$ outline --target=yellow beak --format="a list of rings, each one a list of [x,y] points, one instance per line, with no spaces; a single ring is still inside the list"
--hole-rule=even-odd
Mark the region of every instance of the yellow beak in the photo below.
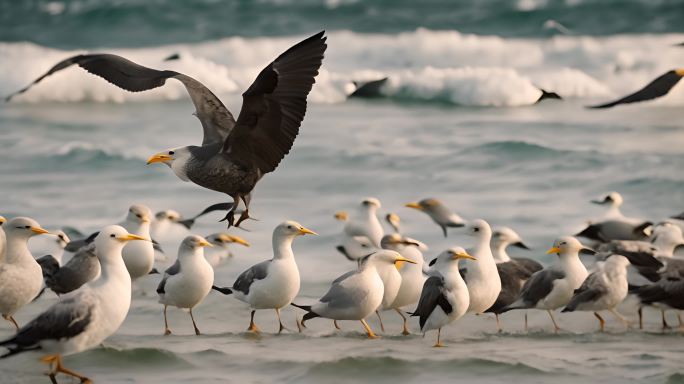
[[[676,69],[675,72],[678,76],[684,77],[684,68],[680,68],[682,69]]]
[[[142,219],[141,219],[143,223],[147,223],[150,222],[150,218],[146,216],[143,216]]]
[[[117,237],[117,239],[123,242],[135,240],[151,241],[141,236],[140,236],[132,234],[128,234],[128,235],[121,237]]]
[[[38,234],[49,234],[49,231],[46,230],[40,227],[31,227],[30,230],[35,233]]]
[[[203,247],[213,247],[213,245],[206,240],[204,239],[198,242],[198,246]]]
[[[246,247],[250,247],[250,243],[243,239],[237,236],[234,236],[230,235],[228,236],[227,236],[230,242],[232,242],[240,244]]]
[[[560,248],[556,247],[552,247],[545,253],[548,254],[557,254],[561,252]]]
[[[304,235],[309,234],[314,235],[318,235],[317,233],[311,230],[304,227],[300,227],[302,228],[299,228],[299,234]]]
[[[403,257],[399,257],[395,259],[395,266],[399,271],[403,267],[404,263],[408,263],[415,264],[417,263],[413,261],[405,258]]]
[[[422,209],[421,205],[415,202],[411,202],[406,204],[405,203],[405,207],[411,208],[419,210],[423,210]]]
[[[471,255],[467,253],[457,253],[452,256],[452,257],[454,260],[459,259],[464,259],[477,260],[476,258]]]
[[[147,161],[147,165],[154,163],[163,162],[173,160],[172,156],[169,155],[164,153],[159,153],[150,157]]]
[[[4,224],[6,221],[6,219],[4,217],[0,216],[0,225]]]
[[[339,211],[334,214],[334,218],[339,221],[345,221],[348,219],[348,215],[346,212],[342,211]]]

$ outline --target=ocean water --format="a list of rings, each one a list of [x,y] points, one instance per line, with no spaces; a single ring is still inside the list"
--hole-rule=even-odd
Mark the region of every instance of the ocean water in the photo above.
[[[271,229],[286,218],[296,220],[321,234],[296,239],[294,249],[303,280],[299,302],[307,303],[324,294],[331,279],[354,267],[335,251],[342,225],[331,217],[336,210],[353,210],[366,195],[382,200],[382,213],[399,213],[404,233],[428,243],[427,260],[451,245],[469,246],[473,241],[455,229],[447,239],[424,215],[403,207],[403,203],[430,196],[441,198],[462,216],[513,227],[534,250],[515,254],[550,261],[543,253],[557,236],[575,233],[586,221],[603,213],[588,201],[614,189],[625,196],[624,214],[656,221],[684,210],[684,87],[680,85],[662,100],[608,110],[588,110],[583,107],[633,91],[658,75],[684,63],[682,2],[486,1],[475,5],[432,2],[420,13],[413,2],[383,3],[344,1],[269,1],[236,3],[190,2],[177,6],[162,2],[120,1],[109,4],[97,1],[0,3],[0,94],[19,89],[63,58],[85,51],[114,52],[153,67],[174,69],[197,78],[215,91],[235,114],[240,109],[240,94],[265,64],[302,37],[327,28],[329,48],[294,149],[255,189],[251,213],[260,220],[246,222],[247,231],[230,229],[253,244],[250,248],[234,247],[235,257],[215,270],[217,285],[229,285],[247,266],[271,257]],[[237,300],[212,293],[194,312],[203,336],[195,337],[187,314],[170,308],[171,336],[163,337],[162,308],[153,292],[160,276],[151,276],[140,282],[126,323],[98,349],[66,358],[66,365],[105,383],[380,382],[542,382],[673,383],[684,382],[682,335],[675,332],[660,333],[660,314],[647,310],[646,331],[626,330],[609,320],[609,333],[596,333],[596,321],[589,312],[557,316],[564,331],[554,336],[545,313],[530,312],[530,334],[522,333],[522,313],[503,315],[505,333],[496,335],[492,316],[467,316],[444,330],[446,349],[433,350],[434,334],[423,338],[412,321],[413,336],[397,336],[401,326],[395,313],[384,313],[387,330],[379,340],[365,340],[359,322],[342,322],[343,331],[336,331],[328,320],[315,319],[304,333],[272,334],[277,328],[273,311],[257,312],[257,322],[265,332],[260,338],[245,333],[250,310]],[[165,166],[144,164],[148,156],[166,148],[200,142],[201,131],[183,87],[173,82],[156,91],[128,94],[85,72],[71,69],[49,78],[13,102],[0,104],[0,213],[6,216],[29,215],[50,229],[68,225],[88,231],[122,220],[130,203],[147,203],[154,211],[171,208],[187,216],[227,197],[180,181]],[[0,361],[0,383],[46,382],[36,355],[27,354]],[[354,82],[385,77],[390,77],[380,99],[347,99]],[[57,299],[50,292],[15,316],[23,324]],[[204,236],[225,228],[216,213],[200,220],[193,232]],[[185,231],[179,230],[159,239],[172,260]],[[557,19],[573,31],[571,35],[555,34],[541,27],[547,19]],[[536,103],[541,88],[560,93],[566,100]],[[296,309],[285,309],[284,320],[293,329]],[[32,240],[34,250],[47,247],[45,238]],[[0,323],[0,338],[12,334],[9,326]],[[173,52],[182,55],[178,62],[161,61]],[[620,309],[635,321],[634,308],[627,305]]]

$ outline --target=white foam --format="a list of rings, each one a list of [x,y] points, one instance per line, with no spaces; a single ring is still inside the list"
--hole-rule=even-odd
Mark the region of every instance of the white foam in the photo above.
[[[684,49],[671,46],[684,40],[684,35],[621,35],[609,37],[557,36],[548,39],[508,38],[463,34],[456,31],[419,30],[395,34],[363,34],[346,31],[330,32],[325,61],[309,100],[315,103],[340,103],[353,90],[352,81],[377,79],[388,75],[390,79],[383,91],[387,96],[419,100],[435,100],[465,105],[486,106],[516,106],[533,104],[540,95],[538,87],[555,92],[566,98],[606,99],[634,91],[669,69],[680,67],[684,61]],[[270,38],[251,38],[233,37],[210,42],[136,49],[117,49],[107,50],[154,68],[175,70],[194,77],[206,84],[219,96],[239,95],[267,63],[303,36]],[[48,78],[25,94],[16,98],[17,102],[126,102],[186,99],[187,95],[181,84],[172,80],[159,89],[135,94],[123,91],[75,67]],[[7,94],[24,86],[62,59],[83,52],[58,50],[27,43],[0,43],[0,92]],[[658,103],[672,105],[684,105],[684,92],[674,91]],[[177,52],[181,54],[180,61],[162,62],[164,57]]]

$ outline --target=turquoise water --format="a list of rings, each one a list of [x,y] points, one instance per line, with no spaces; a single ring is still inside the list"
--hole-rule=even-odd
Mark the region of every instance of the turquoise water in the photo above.
[[[464,217],[513,227],[534,250],[515,254],[550,261],[543,253],[557,236],[574,233],[588,220],[603,213],[588,201],[614,189],[625,196],[624,214],[656,221],[684,210],[684,119],[684,86],[659,101],[598,112],[583,107],[635,89],[655,76],[684,63],[684,49],[672,46],[683,41],[680,2],[492,1],[461,5],[431,4],[430,11],[417,13],[413,2],[395,2],[393,8],[362,2],[187,3],[175,9],[162,0],[149,2],[6,2],[0,6],[0,92],[5,95],[23,86],[59,60],[85,50],[113,51],[153,67],[174,69],[196,77],[216,92],[233,112],[239,111],[240,94],[267,62],[306,34],[325,28],[331,38],[323,68],[311,95],[307,115],[293,150],[274,173],[266,176],[255,191],[248,231],[230,230],[252,242],[252,248],[234,248],[235,257],[216,271],[216,283],[228,286],[245,267],[270,257],[271,229],[284,219],[295,219],[321,235],[297,239],[294,249],[302,277],[301,303],[322,296],[331,280],[354,266],[334,251],[342,226],[331,217],[339,209],[352,210],[366,195],[380,198],[383,212],[399,213],[405,233],[430,245],[428,260],[450,245],[470,246],[472,240],[455,229],[447,240],[427,218],[402,206],[406,202],[429,196],[440,197]],[[671,331],[661,335],[659,314],[648,310],[645,331],[626,330],[609,320],[609,333],[599,334],[594,316],[584,313],[558,315],[564,333],[554,336],[545,313],[530,313],[531,334],[522,334],[522,313],[503,315],[505,333],[497,336],[493,318],[468,316],[444,330],[445,349],[432,350],[434,334],[422,335],[397,336],[400,324],[394,312],[383,315],[388,329],[381,340],[366,341],[357,322],[342,322],[343,331],[335,332],[328,320],[312,320],[306,333],[270,334],[277,329],[273,312],[259,312],[256,321],[267,332],[258,339],[244,333],[250,311],[235,299],[212,294],[194,313],[204,336],[194,337],[187,314],[171,309],[170,322],[175,335],[163,338],[162,309],[153,294],[158,275],[142,280],[125,324],[102,348],[66,358],[67,365],[105,383],[199,383],[474,382],[479,383],[530,382],[678,383],[684,378],[682,336]],[[226,197],[179,181],[165,166],[145,166],[146,157],[163,149],[200,142],[200,128],[183,88],[171,82],[155,92],[131,95],[76,69],[52,77],[9,104],[0,104],[0,214],[32,216],[49,229],[67,225],[90,231],[121,220],[131,203],[147,203],[154,211],[173,208],[188,216]],[[35,354],[0,361],[0,383],[46,382]],[[391,78],[382,98],[373,100],[346,100],[352,81],[384,77]],[[56,300],[50,293],[16,315],[22,324]],[[579,34],[552,37],[540,25],[553,17]],[[201,220],[194,231],[202,236],[223,229],[218,213]],[[185,231],[177,231],[159,240],[172,258]],[[541,87],[559,92],[567,100],[536,103]],[[294,329],[295,309],[284,310],[286,324]],[[182,59],[168,64],[161,59],[177,51]],[[635,321],[634,308],[627,305],[620,309]],[[0,324],[0,338],[12,333],[7,324]]]

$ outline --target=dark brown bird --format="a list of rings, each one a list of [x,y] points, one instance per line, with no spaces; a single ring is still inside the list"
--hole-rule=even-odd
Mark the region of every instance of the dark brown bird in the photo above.
[[[327,38],[323,31],[291,47],[262,70],[252,84],[243,94],[243,103],[237,121],[219,99],[206,87],[198,81],[184,74],[168,70],[156,70],[139,65],[122,57],[110,54],[93,54],[79,55],[63,60],[27,87],[7,97],[7,102],[16,95],[24,92],[44,78],[73,65],[77,65],[90,72],[127,91],[136,92],[150,90],[164,85],[167,79],[173,78],[183,83],[192,100],[203,129],[204,135],[201,146],[186,146],[172,149],[155,154],[148,160],[148,164],[158,162],[168,165],[179,178],[212,190],[228,194],[234,200],[224,220],[228,221],[229,226],[233,225],[235,211],[242,200],[246,206],[236,225],[249,217],[249,206],[252,190],[264,174],[274,171],[280,162],[291,149],[307,109],[307,97],[313,86],[324,56]]]
[[[660,76],[638,91],[629,95],[614,101],[599,105],[598,105],[588,107],[597,109],[604,108],[609,108],[620,104],[624,104],[645,101],[655,99],[666,95],[684,76],[684,68],[669,71]]]

